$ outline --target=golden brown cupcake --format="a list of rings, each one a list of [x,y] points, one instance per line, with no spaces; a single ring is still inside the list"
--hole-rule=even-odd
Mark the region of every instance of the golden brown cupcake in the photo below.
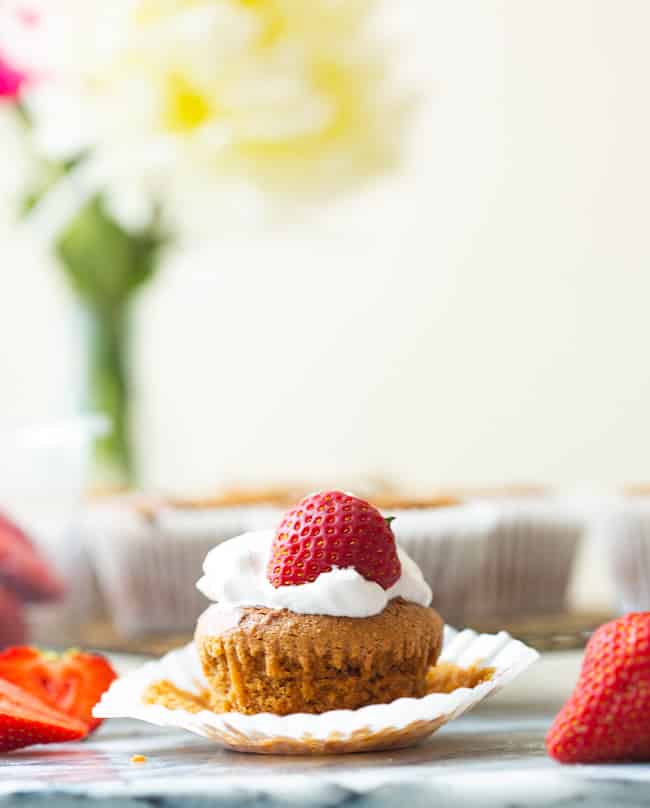
[[[355,709],[369,704],[388,703],[400,697],[420,697],[425,694],[427,671],[437,660],[442,642],[443,622],[435,610],[399,599],[392,599],[380,614],[365,618],[336,617],[325,615],[302,615],[291,611],[254,607],[239,609],[234,627],[214,626],[226,616],[221,606],[214,606],[205,613],[197,626],[196,641],[207,680],[211,708],[217,712],[272,713],[283,715],[296,712],[319,713],[336,709]]]
[[[416,564],[396,546],[390,523],[372,505],[351,495],[336,491],[311,495],[286,514],[277,530],[246,534],[216,547],[207,557],[199,589],[217,603],[206,611],[197,624],[196,641],[207,682],[211,707],[217,712],[235,711],[245,713],[269,712],[283,715],[296,712],[318,713],[339,709],[355,709],[369,704],[386,703],[402,697],[419,697],[425,695],[427,671],[437,660],[442,644],[443,622],[430,606],[431,592]]]

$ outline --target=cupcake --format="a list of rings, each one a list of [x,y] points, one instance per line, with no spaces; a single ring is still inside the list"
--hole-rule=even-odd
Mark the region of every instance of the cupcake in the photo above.
[[[439,659],[444,623],[430,605],[431,591],[416,564],[396,544],[389,520],[367,502],[338,490],[310,495],[285,514],[277,530],[251,532],[221,544],[208,554],[198,589],[215,602],[199,619],[194,637],[207,683],[210,707],[216,712],[263,713],[321,713],[335,709],[355,709],[372,704],[388,703],[403,697],[421,697],[426,693],[428,669]]]

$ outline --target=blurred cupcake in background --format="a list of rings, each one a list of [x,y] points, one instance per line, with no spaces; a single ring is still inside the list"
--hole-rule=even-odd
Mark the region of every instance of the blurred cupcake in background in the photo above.
[[[266,523],[271,516],[272,506],[220,506],[186,502],[182,506],[165,501],[131,496],[91,507],[83,520],[83,532],[109,614],[118,632],[127,637],[149,634],[182,632],[190,629],[205,606],[205,600],[195,588],[205,555],[221,542]]]
[[[582,531],[581,525],[558,500],[502,498],[471,501],[442,508],[437,507],[391,512],[396,518],[392,526],[397,539],[418,564],[434,592],[434,603],[449,622],[461,625],[472,618],[515,617],[562,613],[567,609],[569,585]]]
[[[191,630],[206,603],[194,584],[201,575],[203,561],[208,552],[223,541],[246,532],[275,527],[288,506],[310,491],[309,485],[270,487],[238,487],[195,498],[136,495],[117,497],[91,504],[76,529],[77,534],[83,536],[110,618],[121,635],[129,637],[160,633],[173,633]]]
[[[566,609],[569,582],[582,528],[553,497],[505,496],[501,498],[462,501],[456,494],[436,492],[428,496],[413,496],[386,488],[363,496],[395,520],[391,524],[397,540],[416,561],[434,592],[434,604],[449,622],[461,625],[474,618],[507,617],[561,613]],[[189,631],[206,603],[193,585],[200,576],[203,560],[208,551],[225,540],[249,531],[275,528],[287,506],[317,486],[298,485],[272,488],[237,488],[197,499],[126,497],[92,507],[83,521],[87,544],[109,612],[118,630],[125,636]]]

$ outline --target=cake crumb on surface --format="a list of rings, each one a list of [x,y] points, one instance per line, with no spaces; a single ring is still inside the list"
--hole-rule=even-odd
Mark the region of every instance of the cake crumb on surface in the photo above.
[[[141,754],[135,754],[130,758],[130,762],[134,764],[143,764],[147,762],[148,758],[145,756]]]

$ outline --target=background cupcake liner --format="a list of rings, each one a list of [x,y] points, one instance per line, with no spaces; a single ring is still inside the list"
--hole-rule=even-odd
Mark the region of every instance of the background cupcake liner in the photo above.
[[[215,545],[254,528],[261,521],[269,518],[266,509],[241,507],[204,511],[185,511],[163,508],[148,513],[140,511],[129,502],[95,507],[86,520],[86,533],[88,549],[113,622],[121,633],[128,636],[149,633],[186,631],[192,628],[201,612],[206,608],[206,598],[195,588],[206,555]]]
[[[450,623],[463,623],[474,617],[508,617],[562,612],[566,607],[569,582],[581,532],[580,522],[570,517],[570,511],[548,501],[474,503],[446,508],[392,510],[395,537],[421,568],[434,593],[434,605]],[[119,631],[128,636],[156,632],[184,632],[192,629],[206,602],[195,587],[206,554],[217,544],[247,531],[275,527],[283,510],[272,506],[245,506],[185,509],[162,506],[138,510],[130,500],[95,507],[85,525],[88,548],[110,614]]]
[[[199,693],[205,684],[197,652],[193,643],[144,666],[114,683],[94,710],[95,716],[103,718],[133,718],[157,725],[181,728],[234,750],[267,754],[326,754],[396,748],[411,745],[465,712],[512,681],[538,658],[537,652],[503,632],[495,635],[479,634],[470,630],[459,632],[446,626],[440,662],[452,662],[464,668],[477,664],[496,669],[492,679],[471,689],[460,688],[449,694],[431,694],[420,699],[404,698],[390,704],[372,705],[354,711],[338,710],[317,715],[299,714],[280,716],[269,714],[246,715],[238,713],[217,714],[206,710],[196,714],[143,703],[142,695],[151,683],[164,679],[187,691]]]
[[[397,540],[416,561],[434,592],[434,606],[451,622],[460,622],[473,617],[505,617],[563,612],[566,608],[569,584],[582,531],[582,525],[560,503],[520,502],[476,503],[444,509],[397,512],[393,527]]]

